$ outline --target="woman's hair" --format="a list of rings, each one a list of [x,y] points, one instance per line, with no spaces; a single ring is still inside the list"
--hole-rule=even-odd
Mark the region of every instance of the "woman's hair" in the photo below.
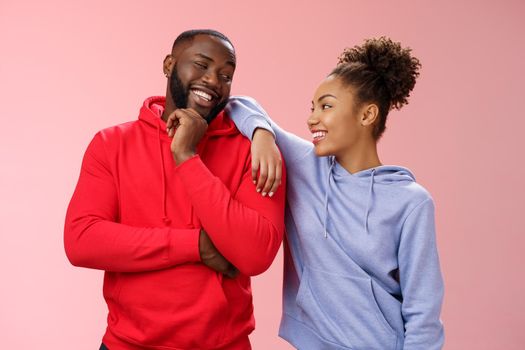
[[[390,109],[399,109],[408,102],[408,98],[415,85],[421,65],[418,59],[411,56],[411,48],[401,48],[401,43],[397,43],[386,37],[367,39],[362,45],[345,49],[339,58],[338,66],[329,75],[338,77],[346,84],[355,88],[358,106],[364,103],[376,103],[379,108],[378,121],[373,128],[373,136],[376,140],[380,138],[385,129],[387,116]]]

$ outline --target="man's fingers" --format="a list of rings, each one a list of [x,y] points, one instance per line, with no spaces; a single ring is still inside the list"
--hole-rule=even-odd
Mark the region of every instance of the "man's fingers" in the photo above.
[[[223,274],[227,277],[232,279],[238,276],[239,272],[239,270],[234,266],[230,263],[228,268],[226,272]]]
[[[167,117],[166,125],[167,129],[171,129],[174,125],[174,121],[172,117],[173,113],[171,114]]]
[[[198,120],[205,120],[197,111],[191,108],[183,109],[183,111],[189,116]]]
[[[179,119],[182,117],[181,115],[176,113],[178,111],[176,110],[169,115],[166,122],[166,130],[168,134],[168,136],[172,137],[175,133],[176,128],[180,123]]]
[[[201,258],[203,263],[207,266],[216,271],[224,274],[228,271],[230,263],[217,251],[215,251],[215,252]]]
[[[202,263],[208,267],[228,277],[233,278],[237,276],[239,272],[216,248],[208,235],[204,229],[201,229],[199,235],[199,252]]]
[[[204,123],[207,128],[207,123],[205,119],[200,116],[200,114],[193,109],[187,108],[189,109],[177,109],[168,116],[166,123],[166,130],[169,137],[173,137],[176,131],[176,128],[182,125],[190,125],[193,123]]]

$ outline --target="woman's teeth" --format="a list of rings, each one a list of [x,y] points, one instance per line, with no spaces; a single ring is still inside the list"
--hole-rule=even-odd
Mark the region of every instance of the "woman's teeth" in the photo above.
[[[326,132],[324,131],[317,131],[312,134],[314,140],[319,140],[323,139],[326,135]]]

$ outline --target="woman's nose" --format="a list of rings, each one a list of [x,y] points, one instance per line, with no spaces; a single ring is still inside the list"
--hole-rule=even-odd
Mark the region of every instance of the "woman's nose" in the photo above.
[[[310,128],[318,124],[319,122],[319,120],[316,115],[315,112],[312,112],[307,120],[307,126]]]

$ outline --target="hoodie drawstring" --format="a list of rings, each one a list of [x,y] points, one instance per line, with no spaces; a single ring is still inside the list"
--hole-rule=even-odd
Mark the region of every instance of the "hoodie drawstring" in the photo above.
[[[367,204],[364,219],[364,227],[367,234],[369,233],[368,228],[368,219],[370,210],[371,202],[372,202],[373,188],[374,181],[375,169],[371,169],[370,183]]]
[[[165,167],[162,150],[161,132],[160,127],[160,120],[157,124],[158,139],[159,149],[159,154],[161,162],[160,162],[162,182],[162,204],[163,214],[162,221],[163,221],[165,225],[170,225],[171,221],[167,215],[166,200],[166,186]]]
[[[330,192],[330,186],[332,174],[332,171],[335,164],[335,158],[331,156],[330,161],[331,163],[329,169],[327,178],[327,182],[325,198],[324,203],[324,224],[323,228],[324,232],[324,237],[327,238],[328,236],[327,228],[328,214],[328,199]]]

